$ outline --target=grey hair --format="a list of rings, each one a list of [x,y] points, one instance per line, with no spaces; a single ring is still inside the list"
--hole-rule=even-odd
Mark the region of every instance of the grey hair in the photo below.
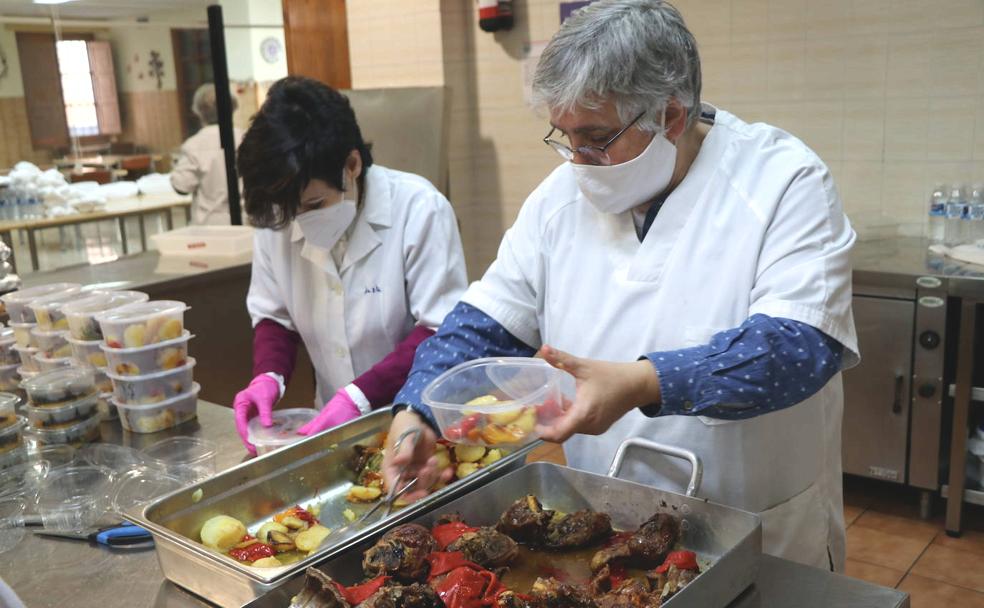
[[[218,123],[216,93],[214,84],[207,83],[200,86],[195,92],[192,103],[192,112],[197,116],[204,126]],[[238,107],[238,103],[235,96],[231,96],[231,106],[232,112],[236,111]]]
[[[628,123],[641,113],[646,112],[636,125],[645,131],[659,131],[662,112],[671,98],[675,98],[686,108],[688,128],[700,118],[701,69],[696,41],[677,9],[664,0],[598,0],[574,13],[562,26],[544,50],[534,73],[532,88],[534,103],[564,114],[578,106],[596,110],[606,101],[613,101],[622,123]]]

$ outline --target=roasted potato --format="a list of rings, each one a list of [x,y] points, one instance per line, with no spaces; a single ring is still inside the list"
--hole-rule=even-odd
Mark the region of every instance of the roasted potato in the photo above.
[[[461,479],[477,471],[478,469],[478,464],[475,462],[460,462],[457,467],[456,472],[456,478]]]
[[[218,515],[205,522],[200,533],[202,543],[207,546],[221,551],[225,551],[238,544],[248,532],[243,523],[232,517],[225,515]]]
[[[275,567],[284,565],[275,557],[267,557],[254,561],[251,565],[254,567]]]
[[[317,549],[323,539],[329,535],[331,530],[319,524],[312,527],[300,533],[295,537],[294,542],[298,550],[308,552]]]
[[[276,531],[285,534],[288,532],[288,528],[282,524],[273,521],[263,524],[257,532],[256,536],[262,543],[269,543],[269,535],[271,531]]]
[[[381,488],[368,486],[353,486],[349,491],[346,498],[350,502],[370,502],[374,501],[380,497],[382,493]]]
[[[454,451],[456,459],[459,463],[473,463],[479,461],[485,454],[485,447],[480,446],[454,445]]]

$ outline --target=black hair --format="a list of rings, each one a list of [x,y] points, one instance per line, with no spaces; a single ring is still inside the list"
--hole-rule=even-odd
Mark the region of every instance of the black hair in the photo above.
[[[360,193],[364,192],[364,176],[372,163],[371,146],[364,140],[348,99],[336,90],[313,79],[290,76],[277,81],[269,90],[265,102],[253,117],[238,149],[237,168],[243,181],[245,209],[253,226],[278,229],[287,226],[298,214],[301,194],[311,180],[321,179],[339,191],[344,191],[343,170],[351,150],[357,150],[361,156],[362,171],[357,180]]]

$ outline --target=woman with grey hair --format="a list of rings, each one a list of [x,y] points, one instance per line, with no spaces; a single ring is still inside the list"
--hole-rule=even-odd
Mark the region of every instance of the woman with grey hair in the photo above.
[[[180,156],[170,175],[172,187],[180,194],[192,194],[192,222],[196,224],[228,225],[230,221],[227,198],[227,182],[224,156],[219,134],[215,88],[212,83],[200,85],[193,97],[192,110],[202,125],[201,129],[181,146]],[[242,131],[234,128],[234,136],[237,148],[242,138]],[[236,98],[232,97],[232,112],[238,108]]]
[[[545,49],[534,75],[533,91],[551,118],[545,142],[566,160],[530,194],[484,277],[472,285],[436,335],[420,346],[409,380],[397,397],[391,438],[414,426],[424,430],[418,446],[387,451],[383,470],[389,484],[418,477],[418,487],[447,474],[430,455],[439,429],[420,393],[438,374],[474,356],[541,356],[577,381],[571,400],[562,410],[539,407],[537,433],[547,441],[562,442],[570,466],[604,474],[623,440],[639,438],[692,450],[704,463],[699,496],[761,514],[765,551],[810,565],[843,570],[845,554],[839,431],[843,406],[841,371],[859,361],[851,304],[851,271],[848,255],[855,239],[826,165],[801,141],[774,126],[751,123],[700,101],[701,73],[697,44],[676,8],[659,0],[598,0],[567,20]],[[631,450],[622,471],[633,480],[667,489],[686,489],[690,473],[684,462],[644,450]]]

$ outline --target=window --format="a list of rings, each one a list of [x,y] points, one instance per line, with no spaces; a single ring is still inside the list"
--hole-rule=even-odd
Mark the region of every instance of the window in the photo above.
[[[92,74],[90,68],[86,40],[63,40],[56,43],[57,56],[69,136],[76,137],[99,135],[99,127],[93,85]]]

